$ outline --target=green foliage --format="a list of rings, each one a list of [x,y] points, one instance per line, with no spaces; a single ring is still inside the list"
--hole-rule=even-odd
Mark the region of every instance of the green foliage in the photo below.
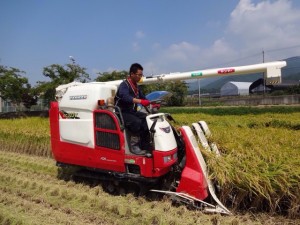
[[[168,82],[163,82],[159,83],[159,82],[154,84],[148,85],[143,86],[143,92],[146,94],[150,93],[154,91],[167,91],[173,94],[172,95],[169,99],[168,98],[167,105],[172,106],[183,106],[185,102],[185,97],[187,94],[187,86],[185,82],[179,81],[166,81]]]
[[[38,81],[36,87],[35,87],[37,92],[42,96],[46,105],[49,105],[50,102],[55,100],[55,96],[56,90],[54,89],[58,86],[53,82],[42,82]]]
[[[300,94],[300,83],[299,85],[288,88],[286,91],[287,94]]]
[[[99,74],[98,76],[95,80],[95,81],[102,82],[118,80],[121,80],[126,79],[127,75],[128,77],[128,72],[124,70],[122,71],[115,71],[111,72],[97,73]]]
[[[0,65],[0,97],[4,100],[8,100],[18,105],[22,103],[26,106],[25,107],[29,109],[31,106],[36,104],[37,102],[37,94],[33,91],[32,90],[27,78],[22,75],[26,72],[24,72],[18,69],[14,68],[8,68]]]
[[[37,104],[38,97],[38,93],[36,89],[35,88],[31,88],[31,85],[28,84],[26,88],[24,93],[22,95],[22,102],[24,106],[28,109],[32,108],[30,107]]]
[[[73,63],[71,64],[67,64],[64,66],[57,64],[53,64],[49,66],[44,68],[43,73],[45,77],[49,77],[53,83],[58,84],[56,85],[66,84],[75,81],[83,82],[83,83],[88,81],[89,80],[90,80],[89,74],[86,72],[86,68],[82,67],[77,64]]]
[[[26,87],[26,84],[28,84],[28,79],[19,74],[23,73],[25,73],[15,68],[6,68],[2,66],[1,65],[0,72],[0,88],[1,92],[0,95],[2,99],[11,101],[14,103],[20,103],[22,100],[22,96],[23,92]]]
[[[288,95],[293,95],[300,94],[300,84],[298,85],[291,86],[285,89],[280,90],[276,90],[272,92],[271,93],[272,96]]]
[[[187,94],[187,86],[185,82],[180,81],[176,81],[174,82],[170,82],[169,87],[172,94],[172,95],[169,101],[169,105],[176,106],[180,106],[184,105],[184,101],[185,97]]]
[[[49,66],[44,68],[43,72],[44,76],[49,78],[52,80],[49,82],[37,82],[36,91],[36,92],[40,93],[43,98],[45,102],[45,104],[49,104],[50,102],[55,100],[55,92],[56,94],[55,88],[56,88],[60,85],[70,83],[74,81],[85,82],[86,82],[90,79],[89,75],[86,71],[86,68],[80,66],[73,61],[73,63],[64,65],[64,66],[56,64],[53,64]]]

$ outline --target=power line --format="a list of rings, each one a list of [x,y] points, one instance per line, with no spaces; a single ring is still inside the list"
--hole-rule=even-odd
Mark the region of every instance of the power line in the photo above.
[[[225,65],[234,63],[247,59],[252,58],[258,56],[262,55],[260,54],[262,53],[258,53],[248,56],[237,59],[223,63],[222,64]],[[215,64],[216,65],[212,65],[206,68],[208,68],[217,67],[221,64]]]
[[[271,52],[284,50],[293,48],[297,48],[300,47],[300,43],[299,45],[291,46],[282,48],[272,49],[267,51],[267,52]]]
[[[263,49],[263,51],[258,53],[240,58],[230,61],[223,63],[222,64],[224,65],[231,64],[247,59],[255,57],[260,56],[263,54],[263,63],[265,59],[265,54],[269,53],[270,52],[280,51],[289,49],[294,48],[299,48],[300,46],[300,44],[292,46],[291,46],[280,48],[279,48],[268,50]],[[220,66],[218,65],[213,65],[208,68]]]

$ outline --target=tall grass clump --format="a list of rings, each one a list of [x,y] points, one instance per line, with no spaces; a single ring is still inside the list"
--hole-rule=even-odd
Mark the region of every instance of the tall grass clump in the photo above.
[[[31,154],[34,155],[51,157],[50,144],[50,137],[49,122],[48,118],[33,117],[29,118],[9,119],[0,119],[0,143],[1,149],[3,149],[14,152]]]

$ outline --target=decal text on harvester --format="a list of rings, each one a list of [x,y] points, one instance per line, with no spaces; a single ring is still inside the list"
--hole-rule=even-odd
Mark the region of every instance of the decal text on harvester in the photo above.
[[[198,76],[202,76],[204,74],[201,72],[195,72],[191,73],[191,76],[194,77]]]
[[[87,95],[74,95],[76,96],[71,96],[69,97],[71,101],[72,100],[83,100],[87,99]]]
[[[101,157],[100,160],[110,162],[117,162],[117,160],[113,159],[109,159],[105,157]]]
[[[133,159],[125,159],[125,163],[131,164],[135,164],[135,160]]]
[[[60,115],[62,116],[62,119],[80,119],[80,117],[78,117],[78,113],[74,112],[70,112],[60,111]]]
[[[218,74],[223,74],[234,73],[235,71],[235,69],[233,68],[227,68],[229,69],[224,69],[218,70]]]

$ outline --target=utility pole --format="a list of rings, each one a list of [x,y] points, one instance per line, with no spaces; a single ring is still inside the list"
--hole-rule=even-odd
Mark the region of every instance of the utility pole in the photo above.
[[[263,94],[265,97],[265,74],[263,71]],[[265,62],[264,55],[264,48],[262,51],[262,55],[263,63]]]
[[[200,85],[200,79],[198,79],[198,94],[199,106],[201,106],[201,99],[200,94],[201,96]]]

